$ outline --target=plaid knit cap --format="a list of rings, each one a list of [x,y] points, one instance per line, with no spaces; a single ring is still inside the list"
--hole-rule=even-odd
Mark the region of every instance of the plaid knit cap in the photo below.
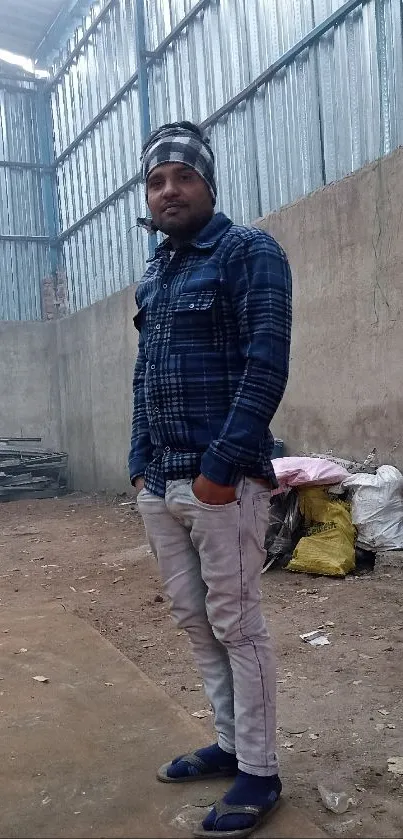
[[[180,163],[186,165],[195,170],[208,186],[215,205],[217,189],[214,174],[214,155],[208,140],[198,127],[186,122],[181,122],[163,126],[152,134],[143,148],[141,159],[143,180],[147,184],[147,178],[156,167],[168,163]]]

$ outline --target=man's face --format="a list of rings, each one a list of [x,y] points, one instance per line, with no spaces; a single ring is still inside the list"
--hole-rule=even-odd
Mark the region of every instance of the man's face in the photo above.
[[[174,238],[183,239],[191,237],[205,226],[213,215],[213,200],[207,185],[194,169],[180,163],[167,163],[157,167],[152,171],[147,180],[147,198],[153,221],[160,231]]]

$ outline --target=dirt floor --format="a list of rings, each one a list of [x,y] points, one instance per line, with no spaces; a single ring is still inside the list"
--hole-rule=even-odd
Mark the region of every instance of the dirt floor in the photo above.
[[[278,743],[284,784],[293,802],[309,807],[311,818],[330,835],[350,837],[403,837],[403,777],[388,771],[388,758],[403,757],[403,659],[403,553],[380,555],[373,574],[339,580],[271,571],[262,577],[264,611],[272,627],[278,654]],[[211,718],[198,673],[194,668],[185,634],[174,627],[159,581],[155,562],[148,548],[140,518],[127,498],[108,499],[72,494],[59,499],[23,501],[0,505],[0,607],[38,598],[57,599],[93,625],[190,713],[201,713],[207,743],[211,735]],[[335,815],[323,806],[318,791],[318,783],[333,791],[344,791],[352,800],[345,814]],[[299,635],[323,625],[331,644],[315,648],[301,641]],[[1,681],[0,702],[8,686]]]

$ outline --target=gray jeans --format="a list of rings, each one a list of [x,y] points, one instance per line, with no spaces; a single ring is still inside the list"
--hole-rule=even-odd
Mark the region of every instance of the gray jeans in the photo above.
[[[144,488],[138,495],[138,507],[144,521],[150,545],[157,558],[165,591],[171,603],[172,615],[178,626],[186,630],[189,636],[195,660],[202,675],[205,690],[213,709],[219,745],[226,751],[237,755],[239,768],[248,773],[265,776],[277,773],[275,702],[275,658],[261,609],[260,575],[265,554],[264,542],[268,519],[270,492],[257,482],[244,478],[237,487],[237,501],[221,506],[208,505],[195,498],[190,480],[168,481],[165,499],[153,495]]]

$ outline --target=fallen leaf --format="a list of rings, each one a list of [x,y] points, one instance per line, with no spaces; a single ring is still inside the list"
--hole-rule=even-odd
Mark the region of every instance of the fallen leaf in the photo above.
[[[72,586],[68,587],[74,592],[76,592],[76,588]]]
[[[334,694],[334,690],[330,690],[326,692],[325,695],[326,696],[330,696],[328,695]]]
[[[392,730],[396,728],[397,727],[393,724],[387,724],[387,728]]]
[[[123,581],[123,576],[119,576],[113,580],[113,584],[115,584],[121,581]]]
[[[319,735],[314,733],[309,733],[309,735],[308,735],[311,740],[315,740],[319,738]]]
[[[366,788],[363,787],[356,784],[355,785],[356,790],[363,793],[366,792]]]
[[[291,741],[286,741],[280,745],[282,746],[280,747],[287,749],[293,749],[294,745],[295,744]]]
[[[147,649],[156,645],[154,642],[149,643],[143,644],[143,649]]]
[[[384,709],[378,709],[378,713],[382,715],[383,716],[388,716],[390,712]]]
[[[114,686],[114,683],[109,682],[105,682],[105,686]]]
[[[41,683],[48,683],[49,681],[49,679],[48,678],[44,676],[39,675],[37,676],[32,677],[33,679],[34,680]]]
[[[17,654],[26,653],[28,651],[27,648],[20,648],[17,652],[16,650],[14,654],[19,655]]]

